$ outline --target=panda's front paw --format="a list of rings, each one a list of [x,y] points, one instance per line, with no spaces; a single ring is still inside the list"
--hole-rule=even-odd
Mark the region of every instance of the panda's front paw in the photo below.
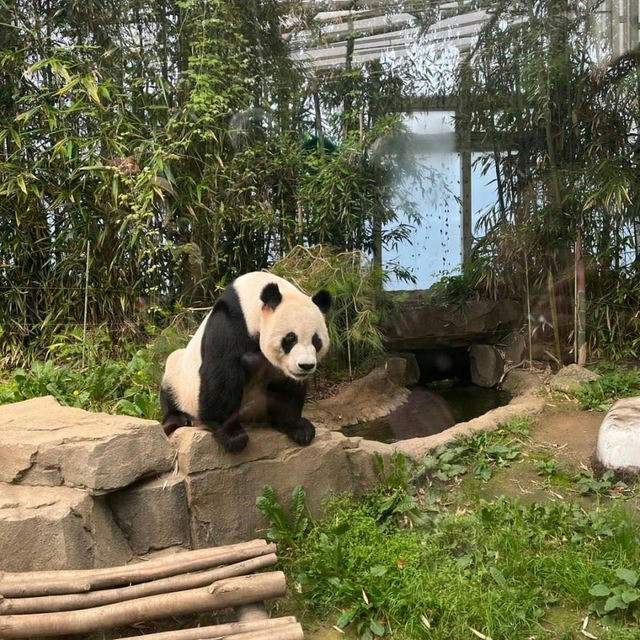
[[[295,442],[300,445],[308,445],[315,438],[315,427],[310,421],[304,418],[300,418],[291,429],[287,430],[287,435]]]

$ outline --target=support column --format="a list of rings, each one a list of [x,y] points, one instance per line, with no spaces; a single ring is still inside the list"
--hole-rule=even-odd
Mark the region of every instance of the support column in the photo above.
[[[461,232],[462,240],[461,244],[462,248],[462,260],[463,264],[467,264],[471,261],[472,241],[472,214],[471,191],[471,177],[472,169],[471,152],[468,147],[460,152],[461,166],[461,195],[462,209]]]
[[[461,195],[461,234],[462,260],[463,266],[471,261],[472,239],[472,204],[471,181],[472,168],[471,153],[471,117],[468,93],[471,86],[471,72],[469,60],[465,59],[461,64],[461,80],[459,92],[458,110],[456,114],[456,136],[461,165],[460,173]]]

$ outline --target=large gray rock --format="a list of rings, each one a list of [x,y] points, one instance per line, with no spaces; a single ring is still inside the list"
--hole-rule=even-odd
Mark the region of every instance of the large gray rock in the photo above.
[[[552,377],[549,384],[552,389],[565,392],[577,389],[589,382],[597,380],[602,376],[585,368],[577,364],[571,364],[560,369],[556,375]]]
[[[489,345],[472,345],[469,351],[471,380],[474,384],[482,387],[491,388],[498,384],[504,372],[504,361],[500,352],[496,347]]]
[[[617,401],[606,415],[599,429],[596,452],[596,459],[604,468],[637,473],[640,469],[640,397],[633,397]]]
[[[53,397],[47,396],[0,407],[0,482],[44,486],[62,485],[86,489],[93,493],[109,492],[126,486],[143,476],[168,471],[172,466],[174,453],[159,424],[155,422],[127,416],[92,413],[78,409],[61,406]]]
[[[338,430],[343,427],[371,421],[388,415],[406,402],[409,396],[409,390],[401,386],[394,379],[394,373],[389,371],[388,367],[382,366],[375,369],[365,376],[353,381],[338,394],[312,403],[308,403],[303,414],[316,425],[334,430]]]
[[[249,445],[242,452],[232,455],[222,450],[209,433],[191,428],[181,428],[171,437],[177,449],[179,470],[186,475],[192,522],[192,536],[194,548],[234,542],[264,534],[266,523],[254,504],[264,485],[271,485],[282,503],[288,506],[294,486],[301,485],[306,489],[309,507],[317,515],[325,498],[332,493],[347,491],[358,493],[373,485],[378,477],[371,447],[360,448],[361,440],[319,428],[315,440],[308,447],[300,447],[273,429],[256,427],[250,430]],[[373,448],[385,451],[387,447],[382,444]]]
[[[424,291],[402,292],[403,299],[396,301],[385,328],[385,343],[390,350],[405,351],[443,347],[447,348],[468,346],[474,343],[491,343],[499,336],[520,328],[523,314],[521,305],[511,300],[482,300],[470,301],[464,305],[446,305],[430,302]]]
[[[46,569],[79,568],[89,568],[125,564],[131,556],[131,551],[119,529],[115,526],[109,510],[99,497],[95,499],[84,491],[61,487],[37,487],[0,484],[0,569],[7,571],[22,571]]]
[[[157,478],[141,481],[135,485],[109,495],[109,501],[116,521],[124,533],[133,551],[138,554],[144,554],[150,551],[176,546],[191,547],[190,522],[185,479],[179,474],[169,473]]]

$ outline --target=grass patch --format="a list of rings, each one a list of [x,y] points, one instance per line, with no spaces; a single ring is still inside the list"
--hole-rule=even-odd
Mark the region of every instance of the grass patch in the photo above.
[[[585,384],[571,393],[579,402],[582,410],[607,411],[617,399],[640,395],[640,370],[616,368],[612,370],[605,370],[600,379]]]
[[[501,497],[491,500],[471,496],[466,503],[449,499],[452,488],[465,475],[477,482],[487,482],[485,470],[507,465],[519,457],[528,423],[516,420],[492,434],[477,434],[430,453],[427,461],[414,467],[399,455],[394,458],[392,468],[378,487],[358,501],[348,495],[329,498],[324,517],[314,521],[304,509],[304,492],[298,488],[291,517],[284,512],[268,488],[257,503],[271,524],[270,537],[280,542],[280,558],[302,611],[343,628],[351,628],[364,640],[377,637],[446,639],[473,638],[473,630],[494,640],[509,639],[579,637],[579,617],[573,630],[554,628],[552,612],[560,608],[598,618],[597,638],[608,639],[638,637],[636,600],[637,582],[629,572],[640,560],[638,529],[633,518],[618,501],[589,510],[570,502],[522,504],[517,500]],[[539,471],[552,477],[554,470],[548,463]]]

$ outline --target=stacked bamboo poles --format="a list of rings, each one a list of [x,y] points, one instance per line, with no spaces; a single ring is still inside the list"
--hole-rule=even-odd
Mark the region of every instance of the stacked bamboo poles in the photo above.
[[[145,640],[217,640],[229,638],[231,640],[303,640],[303,633],[301,625],[296,621],[295,617],[283,617],[281,618],[270,619],[248,622],[239,622],[167,632],[144,635]],[[131,640],[125,638],[121,638],[118,640]]]
[[[0,574],[0,638],[32,638],[45,636],[81,634],[163,618],[249,604],[284,595],[286,588],[284,575],[280,572],[252,574],[256,570],[276,564],[275,546],[263,540],[254,541],[222,547],[183,552],[132,565],[90,570],[41,571]],[[239,640],[278,637],[257,628],[235,632]],[[282,640],[295,637],[288,628]]]

